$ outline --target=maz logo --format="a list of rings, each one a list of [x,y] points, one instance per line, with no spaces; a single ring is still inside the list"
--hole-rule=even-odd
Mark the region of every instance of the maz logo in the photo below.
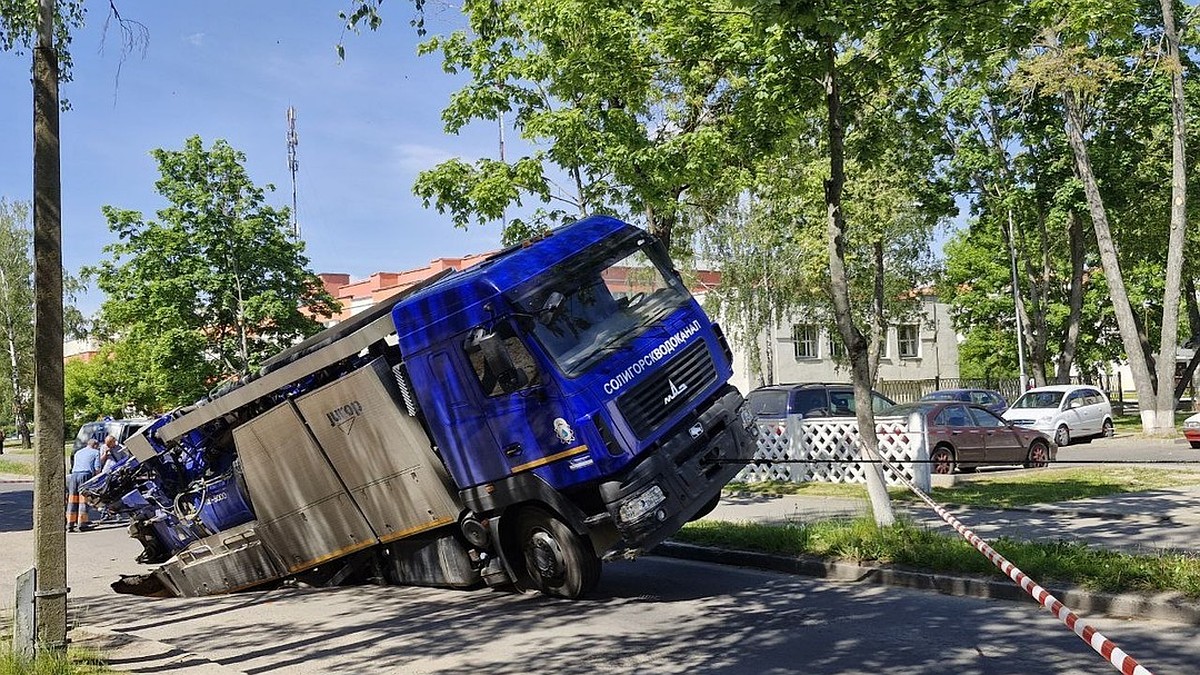
[[[663,404],[664,406],[668,405],[687,390],[687,384],[685,383],[678,388],[672,380],[668,379],[668,383],[670,386],[670,392],[663,399]]]
[[[340,428],[349,435],[354,419],[363,413],[364,409],[362,405],[357,399],[327,412],[326,416],[332,426]]]

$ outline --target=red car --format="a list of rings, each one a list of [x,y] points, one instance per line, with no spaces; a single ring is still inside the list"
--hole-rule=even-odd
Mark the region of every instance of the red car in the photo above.
[[[1056,459],[1057,447],[1044,433],[1031,428],[1014,425],[982,407],[976,405],[949,401],[920,401],[895,406],[883,412],[881,416],[908,416],[915,413],[924,414],[932,473],[950,474],[959,470],[972,471],[979,466],[1022,465],[1028,468],[1045,466]]]

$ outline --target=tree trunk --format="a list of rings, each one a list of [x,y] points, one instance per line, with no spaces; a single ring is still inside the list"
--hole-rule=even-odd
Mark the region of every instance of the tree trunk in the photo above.
[[[1077,174],[1082,182],[1115,315],[1138,396],[1139,411],[1144,431],[1154,431],[1155,414],[1154,410],[1155,392],[1142,342],[1138,336],[1138,328],[1132,311],[1102,197],[1091,164],[1082,128],[1082,113],[1073,92],[1066,90],[1062,95],[1068,140],[1074,156]]]
[[[1173,0],[1161,0],[1166,51],[1166,66],[1171,74],[1171,104],[1173,127],[1172,160],[1172,194],[1168,251],[1162,311],[1162,321],[1157,363],[1157,432],[1162,433],[1175,431],[1174,411],[1176,406],[1174,379],[1178,344],[1178,329],[1181,277],[1184,253],[1186,220],[1186,162],[1185,153],[1186,115],[1184,107],[1184,91],[1178,39],[1173,11]]]
[[[38,648],[61,652],[66,648],[66,566],[63,380],[61,194],[59,132],[58,57],[53,41],[55,0],[40,0],[38,43],[34,51],[34,259],[35,333],[34,340],[35,372],[34,381],[36,445],[36,472],[34,498],[34,535],[36,575],[36,635]]]
[[[878,369],[881,356],[885,348],[886,330],[884,319],[884,265],[883,244],[881,240],[876,240],[873,245],[874,253],[874,273],[873,306],[872,318],[870,327],[871,331],[868,359],[868,366],[869,380],[872,387],[878,380]]]
[[[1081,220],[1075,210],[1068,212],[1069,228],[1069,241],[1072,269],[1068,305],[1068,314],[1065,338],[1056,373],[1056,382],[1064,384],[1069,382],[1071,367],[1074,362],[1078,344],[1084,292],[1083,285],[1085,258],[1085,245]]]
[[[864,456],[871,462],[866,466],[866,484],[876,524],[889,527],[895,520],[879,455],[871,397],[871,381],[867,342],[853,321],[845,263],[845,222],[841,207],[841,197],[844,185],[844,133],[836,68],[836,52],[833,38],[825,38],[825,87],[829,132],[830,176],[825,183],[831,292],[835,321],[849,357],[855,394],[856,414]]]
[[[1037,205],[1038,234],[1037,240],[1040,265],[1040,269],[1035,270],[1031,263],[1032,256],[1025,256],[1027,263],[1030,280],[1030,305],[1031,313],[1030,358],[1036,387],[1047,385],[1046,366],[1048,361],[1046,309],[1045,299],[1048,294],[1048,287],[1050,276],[1050,262],[1049,245],[1045,225],[1045,214],[1041,203]]]

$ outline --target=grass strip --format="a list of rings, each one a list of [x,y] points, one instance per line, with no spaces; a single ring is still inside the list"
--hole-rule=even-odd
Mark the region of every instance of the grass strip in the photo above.
[[[95,651],[71,647],[65,653],[40,650],[32,662],[20,658],[13,652],[10,641],[6,641],[0,649],[0,675],[103,675],[117,672],[106,667],[101,657]]]
[[[688,524],[673,538],[686,543],[791,556],[805,555],[870,564],[888,564],[919,571],[1007,577],[962,538],[944,535],[903,520],[882,529],[869,518],[775,525],[705,521]],[[1167,552],[1154,555],[1134,555],[1094,548],[1080,542],[1027,542],[1001,537],[990,543],[999,552],[1040,583],[1065,582],[1091,590],[1111,593],[1175,591],[1200,599],[1200,556]]]
[[[996,472],[992,475],[974,476],[951,487],[935,487],[930,495],[939,502],[979,507],[1003,508],[1068,501],[1102,496],[1200,484],[1200,473],[1131,466],[1120,467],[1050,468],[1016,474],[1011,472]],[[726,490],[759,494],[836,497],[866,499],[867,493],[863,484],[842,484],[813,482],[799,483],[768,481],[751,483],[730,483]],[[904,502],[918,501],[917,497],[904,488],[891,488],[889,492],[893,500]]]
[[[9,474],[25,476],[33,476],[33,465],[4,459],[0,457],[0,474]]]

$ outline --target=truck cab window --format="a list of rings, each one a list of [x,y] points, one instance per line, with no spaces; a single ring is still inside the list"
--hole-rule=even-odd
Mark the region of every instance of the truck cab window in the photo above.
[[[507,323],[497,327],[493,338],[513,368],[507,369],[499,367],[497,363],[505,359],[488,358],[485,349],[469,337],[464,343],[464,351],[485,395],[489,397],[493,397],[533,387],[541,383],[540,371],[533,357]]]
[[[684,305],[689,299],[688,293],[660,246],[645,238],[631,238],[614,245],[603,259],[569,260],[555,267],[553,272],[516,290],[508,298],[524,313],[537,319],[532,322],[533,334],[548,354],[569,378],[581,373],[592,363],[626,346],[655,322]]]

